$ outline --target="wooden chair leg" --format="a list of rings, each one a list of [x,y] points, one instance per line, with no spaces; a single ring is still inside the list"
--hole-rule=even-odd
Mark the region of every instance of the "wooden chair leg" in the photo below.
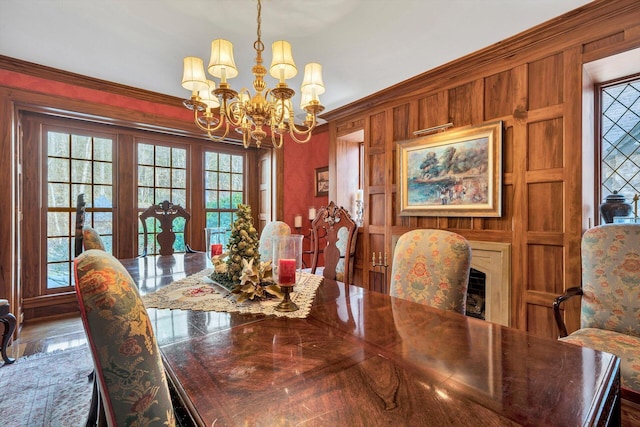
[[[5,313],[1,315],[0,320],[4,325],[4,332],[2,336],[2,340],[0,349],[2,357],[6,365],[15,362],[15,358],[9,358],[7,352],[7,347],[10,340],[16,328],[17,322],[15,316],[11,313]]]
[[[98,424],[99,400],[99,395],[96,376],[91,374],[88,376],[93,376],[93,381],[92,396],[89,411],[88,417],[87,418],[86,427],[94,427]]]

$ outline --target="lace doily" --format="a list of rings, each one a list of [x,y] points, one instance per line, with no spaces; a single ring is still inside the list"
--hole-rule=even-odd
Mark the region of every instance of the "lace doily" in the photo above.
[[[238,304],[234,295],[225,288],[215,283],[208,277],[213,273],[213,269],[206,269],[192,275],[176,281],[156,291],[142,296],[142,300],[147,308],[192,310],[201,311],[234,312],[272,315],[281,317],[304,318],[308,315],[318,287],[322,281],[322,276],[302,272],[299,282],[290,295],[291,299],[300,309],[293,312],[282,312],[275,310],[281,299],[275,299],[263,301],[248,301]]]

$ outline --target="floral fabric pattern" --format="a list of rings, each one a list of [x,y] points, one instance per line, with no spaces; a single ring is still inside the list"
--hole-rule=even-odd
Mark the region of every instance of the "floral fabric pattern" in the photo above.
[[[260,260],[263,262],[272,261],[273,257],[273,237],[280,236],[287,236],[291,234],[291,231],[289,225],[281,221],[274,221],[266,224],[260,236],[259,246]]]
[[[458,234],[443,230],[431,230],[420,229],[407,232],[399,238],[394,252],[390,288],[390,295],[442,309],[465,313],[467,291],[471,259],[471,248],[467,240]]]
[[[76,291],[83,322],[93,357],[108,424],[122,426],[175,426],[175,418],[164,369],[149,317],[138,293],[135,283],[126,270],[114,257],[102,250],[86,250],[74,260],[77,287]]]
[[[82,231],[83,237],[83,245],[85,250],[96,249],[100,250],[105,251],[105,246],[101,237],[92,227],[88,226],[84,226]]]
[[[592,328],[584,328],[576,331],[570,335],[561,339],[562,341],[569,342],[609,353],[614,354],[620,358],[620,364],[622,387],[640,392],[640,357],[639,353],[640,347],[640,337],[622,334],[608,330]]]
[[[604,329],[640,337],[640,224],[609,224],[586,230],[582,240],[582,252],[583,290],[581,314],[581,328],[593,328]]]

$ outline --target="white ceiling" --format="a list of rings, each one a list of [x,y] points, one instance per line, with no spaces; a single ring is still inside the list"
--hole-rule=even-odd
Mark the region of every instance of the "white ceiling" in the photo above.
[[[284,38],[291,43],[299,74],[289,84],[298,90],[306,62],[321,62],[326,92],[320,98],[327,111],[337,108],[465,55],[488,46],[585,4],[589,0],[262,0],[262,39],[265,45],[265,67],[271,64],[271,42]],[[235,60],[241,75],[230,81],[233,88],[251,87],[251,70],[255,57],[253,46],[256,36],[256,0],[0,0],[0,54],[84,75],[187,99],[190,94],[180,86],[183,56],[201,56],[208,65],[211,39],[226,38],[234,43]],[[273,88],[274,82],[269,75],[266,82]],[[293,105],[300,103],[297,94]]]

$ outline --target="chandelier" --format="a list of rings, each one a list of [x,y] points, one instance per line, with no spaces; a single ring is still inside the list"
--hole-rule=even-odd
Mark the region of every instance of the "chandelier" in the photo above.
[[[268,72],[263,65],[262,54],[264,47],[261,37],[261,0],[257,0],[257,39],[253,45],[256,52],[255,64],[252,68],[255,95],[252,96],[248,89],[244,88],[239,92],[233,90],[227,80],[237,76],[238,72],[233,57],[233,46],[230,41],[222,39],[214,40],[211,45],[211,56],[207,71],[214,77],[220,79],[219,85],[205,76],[203,60],[197,57],[185,57],[182,83],[182,87],[192,92],[191,98],[182,102],[186,107],[194,112],[194,121],[198,128],[205,132],[211,140],[219,142],[226,138],[231,127],[243,135],[243,146],[248,149],[253,139],[258,149],[267,134],[265,127],[270,128],[271,141],[274,147],[281,148],[284,135],[288,133],[295,142],[302,143],[308,142],[317,123],[317,115],[325,109],[320,103],[319,97],[325,90],[321,73],[321,65],[317,63],[306,64],[301,90],[301,100],[300,107],[307,114],[302,125],[294,124],[294,111],[291,100],[295,94],[294,90],[288,87],[286,80],[295,76],[297,72],[289,42],[282,40],[272,43],[272,61],[269,71],[270,75],[279,81],[275,88],[269,89],[263,78]]]

